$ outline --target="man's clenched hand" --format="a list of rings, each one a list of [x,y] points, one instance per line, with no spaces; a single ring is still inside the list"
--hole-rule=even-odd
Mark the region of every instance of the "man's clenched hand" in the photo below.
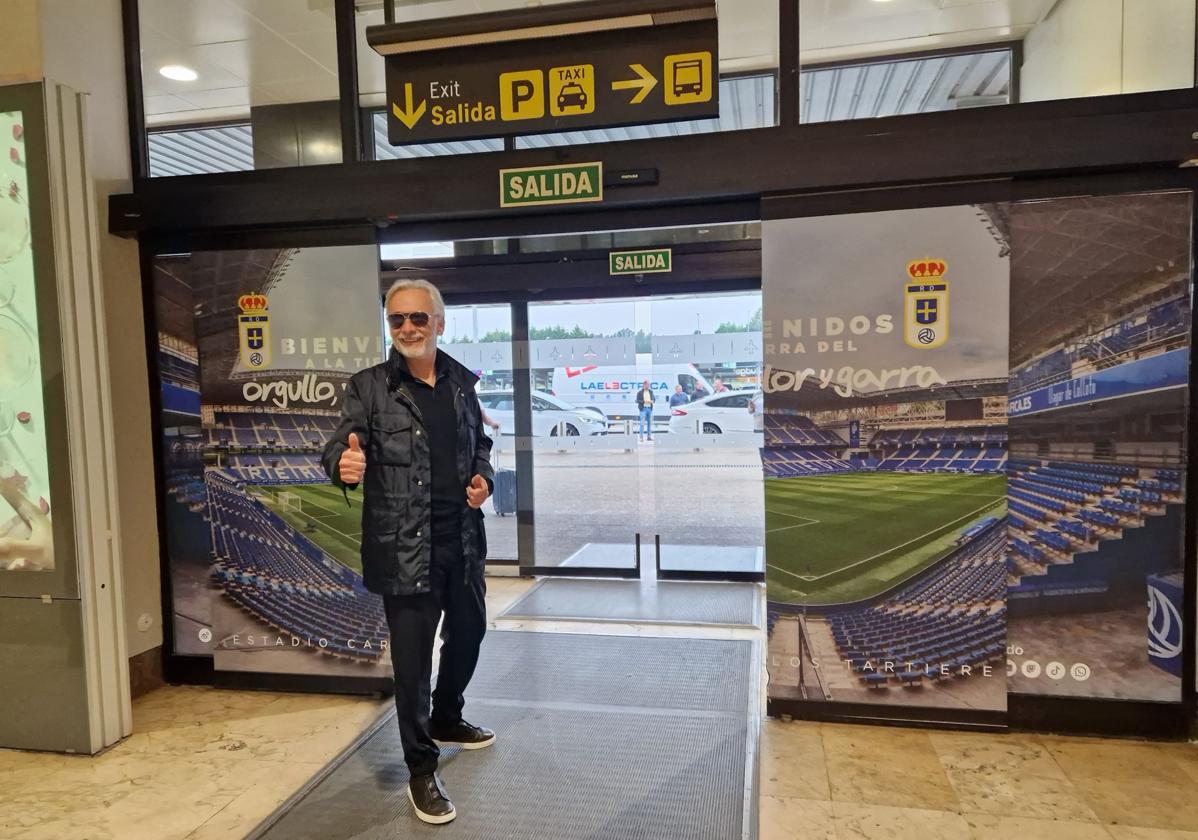
[[[476,474],[472,479],[471,484],[467,486],[466,490],[467,500],[470,507],[476,509],[481,507],[489,495],[489,490],[487,482],[480,475]]]
[[[343,452],[339,461],[338,470],[341,481],[346,484],[357,484],[362,480],[366,467],[366,457],[360,446],[357,433],[350,433],[348,437],[348,449]]]

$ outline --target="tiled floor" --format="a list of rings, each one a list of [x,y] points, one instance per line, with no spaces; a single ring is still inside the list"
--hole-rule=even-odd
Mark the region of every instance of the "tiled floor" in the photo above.
[[[761,749],[761,840],[801,838],[885,838],[1017,840],[1198,840],[1198,745],[1009,734],[958,733],[769,720],[763,725]]]
[[[762,728],[760,778],[761,840],[876,838],[934,840],[1198,840],[1198,746],[1021,735],[970,734],[768,720]],[[241,838],[388,710],[390,701],[326,696],[237,692],[191,687],[166,687],[134,703],[134,735],[97,758],[0,751],[0,837],[9,840],[147,840]],[[594,632],[739,637],[736,630],[604,624]],[[527,580],[490,578],[488,612],[494,617],[529,588]],[[504,629],[579,632],[587,626],[569,622],[499,621]]]

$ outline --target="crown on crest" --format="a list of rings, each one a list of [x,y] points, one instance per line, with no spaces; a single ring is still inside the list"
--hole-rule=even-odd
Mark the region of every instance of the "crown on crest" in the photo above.
[[[947,271],[947,261],[936,259],[923,259],[911,261],[908,265],[907,269],[909,274],[912,279],[917,279],[936,278],[942,276]]]
[[[238,302],[239,306],[242,311],[247,314],[259,314],[264,313],[267,309],[267,298],[265,295],[253,293],[240,296]]]

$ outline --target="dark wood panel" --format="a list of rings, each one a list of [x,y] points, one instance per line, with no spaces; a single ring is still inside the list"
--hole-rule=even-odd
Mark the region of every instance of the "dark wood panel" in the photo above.
[[[381,224],[521,215],[523,210],[498,211],[499,168],[601,159],[608,169],[658,168],[661,180],[656,185],[609,189],[603,207],[623,209],[754,199],[762,195],[922,183],[1099,172],[1126,168],[1171,167],[1198,154],[1198,142],[1190,136],[1198,125],[1198,92],[1187,90],[985,108],[967,111],[546,149],[532,149],[450,157],[353,163],[282,170],[175,177],[139,181],[135,194],[111,197],[110,229],[127,235],[146,230],[193,231],[200,229],[286,228],[371,221]],[[565,217],[579,211],[567,206],[553,213]]]

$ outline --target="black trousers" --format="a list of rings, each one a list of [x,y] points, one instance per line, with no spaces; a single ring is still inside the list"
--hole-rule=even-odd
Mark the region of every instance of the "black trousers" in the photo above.
[[[430,722],[439,726],[450,726],[462,721],[463,693],[474,672],[486,626],[485,581],[467,579],[459,531],[443,536],[434,532],[430,573],[430,592],[416,595],[384,595],[384,605],[389,627],[398,723],[406,763],[412,776],[431,773],[437,769],[440,751],[430,734]],[[441,633],[442,645],[436,688],[430,695],[432,657],[437,625],[443,613],[444,617]]]

